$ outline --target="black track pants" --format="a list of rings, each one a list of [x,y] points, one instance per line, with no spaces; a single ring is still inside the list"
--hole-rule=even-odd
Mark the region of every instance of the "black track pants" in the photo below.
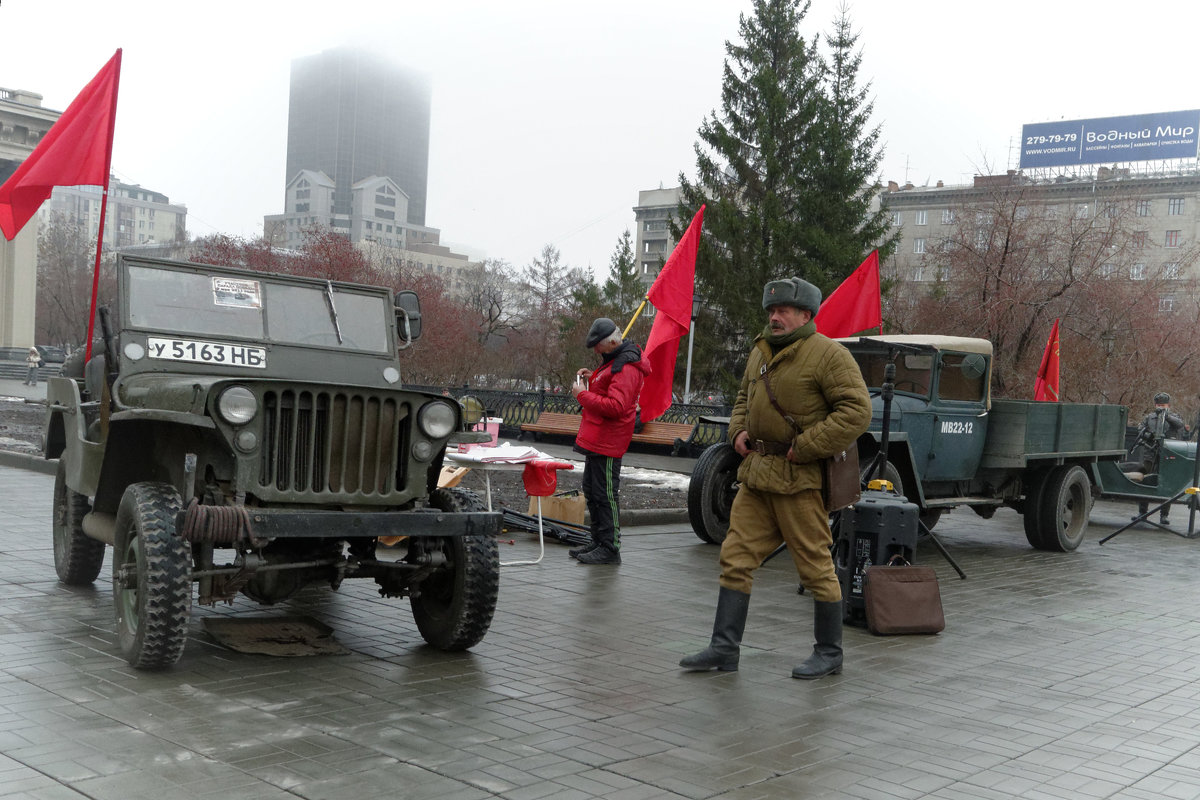
[[[586,456],[582,482],[582,491],[585,496],[591,518],[591,534],[593,541],[615,552],[620,550],[620,531],[618,497],[620,480],[621,458],[590,454]]]

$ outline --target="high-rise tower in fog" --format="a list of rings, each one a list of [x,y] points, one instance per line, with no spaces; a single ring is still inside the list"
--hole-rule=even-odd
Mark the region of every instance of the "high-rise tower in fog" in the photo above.
[[[323,173],[333,181],[332,214],[334,225],[351,217],[355,184],[368,177],[387,177],[407,195],[407,215],[396,222],[425,226],[430,122],[431,90],[427,76],[392,64],[386,58],[350,48],[338,48],[293,60],[291,72],[286,173],[289,186],[303,170]]]

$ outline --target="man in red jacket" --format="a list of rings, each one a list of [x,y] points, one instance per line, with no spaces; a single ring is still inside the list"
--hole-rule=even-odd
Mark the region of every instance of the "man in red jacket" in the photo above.
[[[636,343],[624,341],[614,322],[607,318],[599,318],[592,324],[585,344],[603,359],[597,370],[580,369],[571,391],[582,408],[582,418],[574,449],[585,456],[582,487],[591,517],[591,544],[572,550],[568,553],[582,564],[619,564],[621,560],[618,498],[621,458],[628,449],[634,428],[638,400],[644,379],[650,371]]]

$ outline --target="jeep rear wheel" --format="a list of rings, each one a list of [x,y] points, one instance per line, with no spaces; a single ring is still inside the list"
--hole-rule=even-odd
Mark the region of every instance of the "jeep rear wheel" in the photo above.
[[[88,585],[94,582],[102,569],[105,547],[103,542],[88,537],[82,530],[82,519],[91,509],[87,497],[70,489],[66,484],[65,465],[60,459],[56,473],[53,498],[53,547],[56,573],[63,583],[75,586]]]
[[[418,629],[426,642],[442,650],[455,651],[467,649],[480,642],[489,629],[498,598],[499,570],[498,546],[495,538],[489,535],[472,534],[452,537],[436,537],[426,541],[429,550],[441,549],[446,559],[446,565],[421,581],[410,602]],[[464,489],[438,488],[430,495],[430,504],[439,509],[451,512],[484,511],[486,507],[475,493]]]
[[[191,603],[191,546],[176,534],[176,516],[181,507],[180,497],[169,484],[139,483],[130,486],[123,495],[117,515],[113,567],[113,590],[117,632],[121,654],[137,669],[158,669],[174,665],[181,656],[186,642]]]

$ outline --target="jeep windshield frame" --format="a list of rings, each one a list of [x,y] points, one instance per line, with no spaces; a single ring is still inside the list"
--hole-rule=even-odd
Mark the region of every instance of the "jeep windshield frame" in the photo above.
[[[193,264],[186,266],[127,260],[122,273],[122,327],[142,331],[164,333],[175,336],[340,350],[391,356],[394,350],[392,331],[394,312],[389,291],[365,286]]]

